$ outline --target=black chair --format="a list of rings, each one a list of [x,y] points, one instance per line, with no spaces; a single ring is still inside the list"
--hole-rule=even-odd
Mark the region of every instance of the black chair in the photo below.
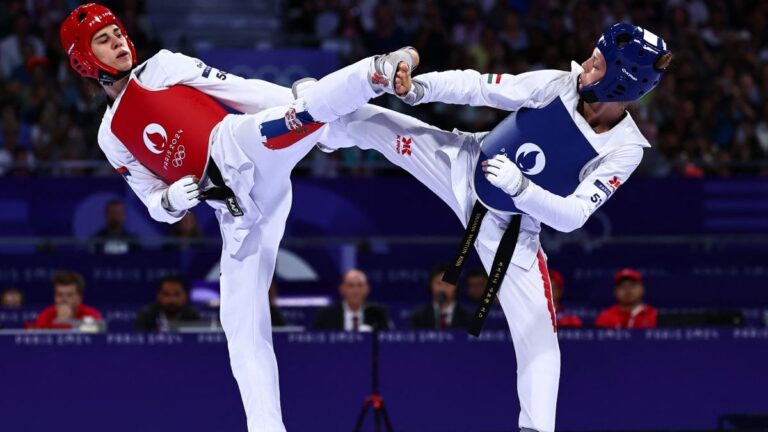
[[[768,414],[727,414],[719,416],[718,427],[721,430],[732,430],[761,432],[768,431]]]
[[[743,314],[738,310],[710,310],[706,311],[678,313],[668,312],[660,312],[657,321],[657,327],[739,327],[743,326],[744,322]]]

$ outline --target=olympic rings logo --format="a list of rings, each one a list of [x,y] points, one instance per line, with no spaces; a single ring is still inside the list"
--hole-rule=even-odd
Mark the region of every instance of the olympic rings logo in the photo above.
[[[177,168],[181,166],[186,156],[185,149],[184,145],[179,145],[172,161],[172,165]]]

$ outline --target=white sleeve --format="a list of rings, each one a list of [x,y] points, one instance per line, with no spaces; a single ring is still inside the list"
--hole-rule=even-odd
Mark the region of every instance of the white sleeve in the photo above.
[[[486,106],[509,111],[517,110],[524,107],[537,108],[548,104],[559,90],[559,86],[555,86],[555,81],[563,81],[559,85],[564,84],[569,75],[568,71],[548,70],[528,72],[519,75],[503,74],[482,74],[474,70],[454,70],[450,71],[428,73],[415,77],[414,81],[423,86],[424,95],[417,103],[438,102],[476,106]]]
[[[283,87],[269,82],[257,79],[246,79],[228,73],[207,65],[199,60],[180,53],[175,53],[165,50],[161,50],[156,57],[159,64],[168,76],[164,85],[169,86],[180,84],[192,87],[243,113],[253,114],[272,107],[291,103],[294,99],[290,88]]]
[[[162,196],[168,185],[134,158],[119,140],[105,127],[101,127],[98,134],[98,141],[101,148],[111,165],[126,179],[127,183],[148,209],[150,215],[155,221],[170,223],[178,222],[186,213],[186,211],[169,212],[162,205]]]
[[[620,185],[627,181],[630,176],[642,159],[643,151],[642,147],[638,145],[626,145],[607,155],[596,169],[584,178],[574,192],[565,198],[545,190],[531,181],[519,196],[513,198],[515,204],[518,208],[539,221],[561,232],[570,232],[582,227],[595,210],[608,200]]]

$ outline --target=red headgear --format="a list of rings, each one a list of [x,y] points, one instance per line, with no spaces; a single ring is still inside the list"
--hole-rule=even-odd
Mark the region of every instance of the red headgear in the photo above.
[[[90,3],[76,7],[62,23],[60,30],[60,38],[62,45],[70,60],[70,64],[81,76],[96,79],[102,84],[109,85],[127,75],[131,71],[120,71],[99,61],[91,48],[91,41],[95,33],[106,26],[114,24],[119,28],[131,53],[133,65],[137,63],[135,47],[128,36],[122,23],[108,8],[94,3]]]

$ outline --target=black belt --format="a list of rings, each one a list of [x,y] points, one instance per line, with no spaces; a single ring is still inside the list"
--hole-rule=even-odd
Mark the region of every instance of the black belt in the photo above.
[[[221,201],[225,203],[230,213],[235,217],[243,216],[243,212],[238,203],[235,195],[231,188],[226,185],[219,169],[212,158],[209,158],[206,174],[215,187],[209,189],[203,192],[201,198],[203,200]]]
[[[477,200],[474,206],[463,238],[455,258],[443,276],[443,281],[453,285],[458,285],[459,277],[466,263],[466,257],[471,249],[477,237],[483,219],[488,209]]]
[[[468,332],[475,336],[479,335],[508,268],[518,240],[521,222],[521,215],[517,214],[512,216],[509,224],[503,235],[493,261],[482,299],[469,326]],[[466,263],[466,257],[477,238],[482,221],[488,209],[477,200],[474,206],[461,244],[455,258],[443,276],[443,281],[454,285],[458,284],[459,277]]]

